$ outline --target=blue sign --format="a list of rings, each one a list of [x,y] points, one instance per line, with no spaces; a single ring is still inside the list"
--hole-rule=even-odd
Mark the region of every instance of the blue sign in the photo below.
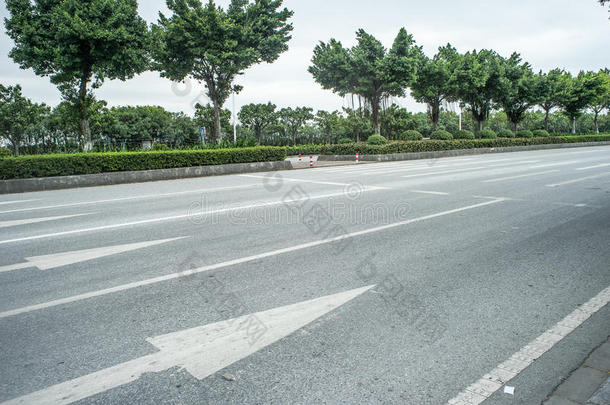
[[[201,137],[202,143],[205,143],[206,131],[206,130],[203,126],[201,129]]]

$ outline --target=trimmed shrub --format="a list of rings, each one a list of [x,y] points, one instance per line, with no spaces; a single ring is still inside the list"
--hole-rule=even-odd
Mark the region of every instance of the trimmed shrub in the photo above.
[[[533,135],[532,131],[526,130],[520,130],[522,131],[518,131],[516,135],[518,139],[519,138],[533,138],[534,135]]]
[[[348,138],[341,138],[340,140],[339,138],[338,144],[350,144],[355,142],[352,139]]]
[[[12,153],[10,149],[4,147],[0,147],[0,159],[12,156]]]
[[[288,156],[304,155],[319,154],[321,149],[322,145],[310,144],[312,145],[308,145],[286,146],[285,148]]]
[[[149,170],[226,164],[277,161],[283,161],[286,157],[286,150],[281,147],[256,147],[252,148],[203,150],[197,151],[120,152],[116,153],[91,153],[11,157],[0,160],[0,179],[8,179],[42,177],[104,173],[111,172]]]
[[[484,129],[476,133],[476,137],[479,139],[497,139],[498,137],[496,133],[492,130],[488,129]]]
[[[160,143],[156,143],[156,142],[152,144],[151,150],[154,151],[159,151],[170,150],[170,149],[166,144]]]
[[[367,142],[368,144],[373,145],[383,145],[388,143],[387,139],[384,137],[380,135],[372,135],[368,138]]]
[[[398,136],[398,140],[405,141],[418,141],[423,139],[423,135],[419,132],[415,130],[407,130]]]
[[[534,130],[533,132],[533,136],[536,137],[548,137],[551,135],[545,130]]]
[[[454,138],[452,134],[447,131],[443,130],[439,130],[432,132],[430,136],[430,139],[435,140],[453,140]]]
[[[498,132],[498,137],[503,138],[515,138],[516,134],[512,131],[507,129],[504,129]]]
[[[472,131],[464,130],[459,130],[454,136],[455,139],[475,139],[475,135]]]

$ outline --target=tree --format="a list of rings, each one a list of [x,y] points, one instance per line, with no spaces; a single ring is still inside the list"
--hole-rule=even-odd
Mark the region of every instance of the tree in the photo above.
[[[5,20],[6,31],[16,44],[8,55],[23,69],[32,68],[37,75],[50,77],[52,83],[58,86],[65,100],[69,101],[78,107],[81,131],[86,143],[85,150],[91,149],[91,132],[89,124],[89,106],[95,101],[88,87],[99,88],[106,79],[115,79],[126,80],[148,69],[148,34],[146,22],[138,15],[137,2],[133,0],[34,0],[33,4],[28,0],[6,0],[6,5],[11,17]]]
[[[33,103],[27,98],[23,96],[22,89],[20,85],[6,87],[0,84],[0,137],[7,139],[11,144],[14,155],[19,155],[21,145],[29,129],[41,121],[41,117],[49,109],[44,105],[38,105]]]
[[[356,94],[364,98],[368,103],[371,109],[373,123],[377,133],[381,132],[380,119],[381,100],[394,96],[404,96],[406,88],[414,81],[418,65],[422,55],[421,47],[417,47],[413,38],[403,27],[399,32],[391,49],[387,51],[381,43],[371,35],[361,29],[356,33],[358,45],[350,49],[346,49],[337,41],[332,38],[328,44],[322,42],[315,47],[312,63],[308,70],[322,87],[343,96],[347,94]]]
[[[244,105],[238,114],[239,121],[246,127],[253,131],[259,145],[262,143],[262,135],[270,126],[274,125],[277,121],[276,105],[269,102],[266,104],[252,104]]]
[[[414,128],[414,123],[412,115],[404,108],[400,108],[397,104],[393,104],[381,113],[381,118],[382,130],[381,134],[388,139],[397,139],[397,137],[406,131]]]
[[[214,131],[209,134],[212,142],[221,140],[221,110],[229,95],[233,92],[238,93],[243,88],[234,84],[235,78],[254,64],[274,62],[288,47],[287,43],[291,38],[290,33],[294,27],[287,22],[294,13],[286,8],[280,10],[282,0],[232,0],[226,11],[211,0],[203,6],[200,0],[167,0],[167,6],[173,14],[168,18],[160,13],[158,24],[153,26],[153,35],[159,40],[154,48],[155,69],[162,71],[161,75],[175,81],[181,81],[188,77],[205,83],[214,111]]]
[[[285,136],[293,141],[293,145],[297,145],[297,137],[302,129],[308,122],[314,118],[312,113],[313,109],[305,107],[298,107],[294,109],[288,107],[280,110],[278,115],[280,128]]]
[[[518,53],[514,53],[507,59],[499,58],[501,65],[501,75],[499,81],[498,91],[494,101],[501,105],[514,132],[517,132],[518,125],[523,119],[525,114],[532,106],[536,105],[538,100],[536,88],[536,81],[530,65],[526,62],[522,63],[521,57]]]
[[[451,81],[453,86],[455,86],[457,98],[464,102],[468,107],[471,112],[474,119],[477,123],[477,131],[482,130],[490,112],[494,107],[493,101],[497,94],[500,83],[500,64],[498,55],[494,51],[488,50],[482,50],[478,52],[475,50],[465,54],[459,58]]]
[[[201,128],[205,128],[206,134],[206,141],[210,140],[210,143],[215,143],[214,137],[216,122],[216,113],[215,108],[208,103],[204,106],[200,104],[196,104],[195,107],[194,122]],[[227,133],[231,131],[231,112],[224,108],[220,113],[220,119],[221,131]]]
[[[606,68],[595,74],[595,84],[593,88],[593,96],[589,106],[594,114],[594,127],[596,134],[599,134],[599,125],[598,121],[599,115],[605,109],[610,109],[610,71]]]
[[[319,130],[322,135],[325,139],[326,143],[331,144],[338,134],[340,130],[340,125],[341,115],[339,111],[329,112],[321,110],[317,112],[317,113],[314,119]]]
[[[538,100],[538,106],[545,111],[544,129],[549,132],[549,117],[552,110],[559,106],[559,94],[561,87],[561,77],[564,72],[560,69],[554,69],[546,73],[540,72],[535,76],[536,86],[536,97]]]
[[[561,89],[559,95],[560,105],[564,114],[570,119],[572,126],[572,134],[576,134],[576,120],[582,115],[584,110],[593,103],[602,83],[594,72],[585,72],[581,71],[578,76],[574,77],[569,73],[564,73],[561,78]]]
[[[424,57],[418,70],[416,79],[411,86],[411,93],[413,98],[418,102],[427,104],[432,123],[435,131],[438,127],[441,107],[443,102],[450,102],[455,100],[455,92],[454,83],[450,80],[459,57],[458,53],[449,43],[444,47],[440,47],[437,54],[431,59]]]

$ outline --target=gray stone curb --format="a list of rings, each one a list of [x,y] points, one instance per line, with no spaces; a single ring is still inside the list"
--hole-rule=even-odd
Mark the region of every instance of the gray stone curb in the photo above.
[[[376,161],[376,162],[430,159],[471,155],[525,151],[536,150],[559,149],[610,145],[610,141],[604,141],[602,142],[576,143],[564,144],[551,144],[522,146],[495,148],[483,148],[427,152],[390,154],[380,155],[360,155],[360,161]],[[320,161],[350,161],[355,160],[355,155],[322,155],[317,159]]]
[[[291,162],[287,161],[279,162],[262,162],[178,168],[142,171],[117,172],[96,174],[40,178],[5,180],[0,180],[0,194],[18,193],[88,187],[134,183],[213,176],[282,170],[289,170],[293,168]]]

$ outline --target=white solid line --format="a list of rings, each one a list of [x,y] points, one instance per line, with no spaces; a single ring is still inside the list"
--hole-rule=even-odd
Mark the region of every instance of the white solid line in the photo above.
[[[555,188],[555,187],[559,187],[565,185],[581,182],[583,181],[595,179],[603,177],[610,175],[610,172],[606,173],[604,173],[597,175],[580,178],[566,181],[559,183],[546,185],[546,187]]]
[[[601,164],[593,166],[578,168],[575,170],[580,171],[581,171],[593,169],[600,168],[609,167],[610,165],[610,163],[604,163],[606,164]]]
[[[123,291],[190,276],[201,273],[259,260],[266,258],[342,241],[346,239],[365,235],[403,226],[414,223],[458,213],[503,202],[504,200],[499,199],[424,216],[391,224],[320,240],[306,243],[294,246],[236,259],[185,271],[134,282],[96,291],[59,299],[39,304],[32,305],[7,311],[0,313],[0,319],[66,304]]]
[[[145,373],[157,373],[175,367],[183,369],[200,381],[282,339],[351,301],[373,288],[373,285],[319,298],[280,307],[186,330],[146,339],[151,344],[157,348],[158,352],[126,362],[7,401],[4,405],[15,404],[69,404],[138,380]]]
[[[36,201],[38,200],[17,200],[15,201],[4,201],[0,202],[0,205],[4,205],[20,203]]]
[[[575,161],[569,161],[553,163],[537,165],[528,167],[528,169],[536,169],[541,168],[552,167],[570,165],[582,162],[577,160]]]
[[[30,267],[36,267],[40,270],[47,270],[87,261],[136,250],[171,242],[178,240],[185,239],[186,237],[175,238],[111,246],[52,254],[26,258],[26,263],[19,264],[0,267],[0,273],[22,269]]]
[[[167,193],[145,195],[119,198],[72,203],[52,205],[19,209],[0,211],[0,214],[41,210],[89,205],[126,201],[131,201],[145,199],[164,197],[193,194],[204,194],[210,192],[258,187],[261,184],[254,184],[250,185],[246,185],[225,187],[221,187],[210,189],[203,189],[187,191]]]
[[[485,166],[480,166],[478,167],[474,167],[463,169],[454,170],[446,171],[431,172],[427,173],[422,173],[411,175],[407,175],[401,176],[399,177],[406,178],[410,178],[426,176],[432,176],[448,174],[459,173],[478,170],[488,168]]]
[[[90,215],[93,213],[86,213],[84,214],[80,214],[63,216],[59,216],[40,218],[33,218],[20,220],[2,221],[0,223],[0,228],[10,227],[37,223],[53,221],[71,218],[88,215]]]
[[[550,329],[524,347],[496,368],[468,387],[456,397],[447,402],[451,405],[478,405],[486,400],[508,382],[522,372],[533,362],[551,349],[564,338],[610,302],[610,287],[607,287],[596,296],[578,308]]]
[[[547,171],[534,173],[531,173],[520,175],[505,177],[501,178],[497,178],[489,180],[482,181],[482,183],[491,183],[509,180],[511,180],[529,177],[559,172],[559,170],[551,170]]]
[[[250,205],[202,211],[195,214],[191,213],[173,216],[156,218],[117,224],[94,227],[54,233],[32,236],[0,241],[0,244],[3,244],[54,237],[114,229],[139,225],[149,224],[183,219],[191,217],[197,217],[249,209],[255,208],[268,207],[282,204],[302,201],[307,200],[312,200],[346,195],[345,192],[337,192],[335,193],[313,196],[309,196],[297,199],[283,200],[262,203],[258,203]],[[371,191],[371,188],[365,187],[361,192]]]
[[[410,192],[422,194],[439,195],[445,196],[451,194],[444,192],[433,191],[419,190],[409,190]]]
[[[316,184],[325,185],[343,186],[345,187],[353,185],[353,183],[344,183],[332,182],[313,180],[302,179],[292,178],[288,178],[281,176],[278,180],[290,182],[295,182]],[[262,179],[266,179],[266,176],[252,175],[241,175],[241,177],[253,178]],[[375,190],[388,189],[387,187],[369,186],[365,187],[371,190]]]

